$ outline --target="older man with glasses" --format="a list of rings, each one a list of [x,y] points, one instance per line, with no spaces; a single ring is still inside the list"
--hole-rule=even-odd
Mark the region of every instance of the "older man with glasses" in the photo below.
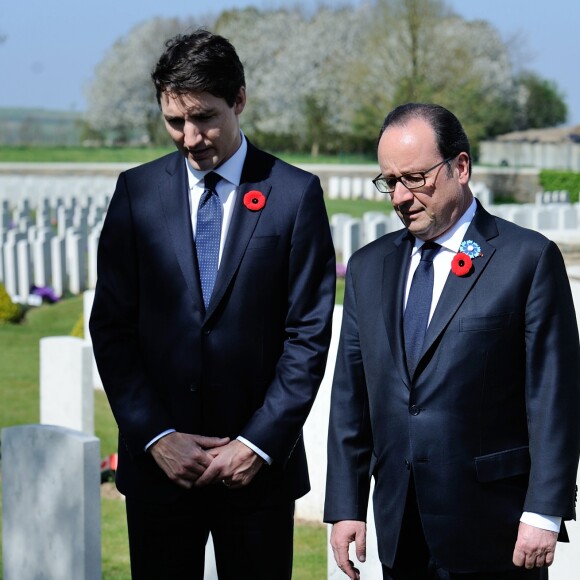
[[[567,540],[564,520],[575,518],[576,478],[580,448],[580,350],[576,318],[564,262],[556,245],[543,236],[490,215],[473,196],[469,186],[471,159],[469,142],[459,120],[442,106],[411,103],[397,108],[388,115],[381,130],[377,154],[382,173],[373,181],[378,190],[388,194],[406,229],[384,236],[353,254],[348,266],[342,328],[331,402],[325,520],[333,524],[331,542],[337,564],[350,579],[361,576],[348,554],[349,543],[355,542],[357,558],[364,562],[367,512],[371,477],[375,478],[374,512],[384,578],[394,580],[547,578],[547,567],[553,562],[557,539]]]

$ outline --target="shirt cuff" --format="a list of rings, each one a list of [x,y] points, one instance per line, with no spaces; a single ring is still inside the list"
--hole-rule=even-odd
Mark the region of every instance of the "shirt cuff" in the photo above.
[[[238,436],[237,439],[238,440],[247,446],[263,459],[269,465],[271,465],[273,461],[267,454],[246,439],[242,436]]]
[[[145,447],[145,451],[148,451],[151,446],[157,441],[163,437],[171,433],[176,432],[176,430],[174,429],[169,429],[164,431],[158,435],[148,443]]]
[[[529,525],[539,528],[559,533],[561,524],[562,518],[558,516],[553,516],[528,512],[524,512],[521,516],[520,521]]]

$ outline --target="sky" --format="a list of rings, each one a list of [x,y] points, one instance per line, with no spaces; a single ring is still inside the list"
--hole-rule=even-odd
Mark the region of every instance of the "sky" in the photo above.
[[[157,16],[169,18],[211,14],[216,15],[224,10],[252,6],[259,8],[291,7],[299,4],[307,8],[317,7],[319,0],[104,0],[86,4],[77,0],[30,0],[26,1],[0,0],[0,35],[5,39],[0,45],[0,107],[24,107],[82,111],[86,109],[85,91],[95,67],[116,40],[126,35],[135,25]],[[535,3],[528,0],[446,0],[446,4],[466,20],[483,19],[491,23],[499,32],[504,42],[517,37],[520,48],[519,64],[554,82],[566,101],[569,111],[568,125],[580,125],[580,35],[577,30],[580,19],[580,0],[554,0]],[[340,4],[357,4],[365,0],[340,0]]]

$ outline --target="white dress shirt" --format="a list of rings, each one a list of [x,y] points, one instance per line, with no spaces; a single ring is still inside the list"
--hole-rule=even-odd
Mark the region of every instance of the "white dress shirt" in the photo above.
[[[433,285],[433,294],[429,318],[430,322],[442,292],[451,268],[451,263],[460,246],[461,242],[465,240],[465,235],[475,215],[477,206],[474,198],[469,207],[454,226],[445,233],[433,241],[441,245],[441,249],[433,259],[434,280]],[[520,521],[533,526],[555,532],[559,532],[562,518],[558,516],[553,516],[524,512],[521,517]],[[405,309],[413,276],[413,275],[420,262],[421,254],[420,250],[424,242],[415,238],[415,244],[411,254],[411,260],[406,284],[405,299]]]

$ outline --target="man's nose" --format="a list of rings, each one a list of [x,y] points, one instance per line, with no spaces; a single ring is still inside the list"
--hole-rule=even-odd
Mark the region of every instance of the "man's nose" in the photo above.
[[[413,193],[399,181],[397,181],[394,189],[390,194],[391,200],[394,206],[400,205],[411,200],[412,201],[414,197]]]
[[[202,140],[202,135],[198,128],[196,124],[186,119],[184,126],[184,143],[187,148],[193,148],[199,144]]]

